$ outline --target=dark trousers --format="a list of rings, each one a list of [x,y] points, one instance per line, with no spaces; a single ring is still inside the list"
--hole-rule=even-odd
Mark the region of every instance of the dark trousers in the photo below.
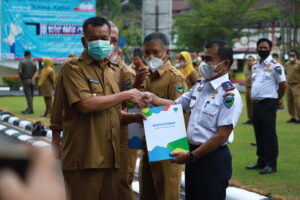
[[[23,81],[23,90],[26,98],[27,104],[27,110],[32,111],[33,111],[33,99],[34,89],[34,85],[32,83],[32,79],[26,79],[24,80]]]
[[[231,154],[227,146],[222,146],[216,150],[194,161],[190,162],[186,164],[185,177],[185,190],[186,200],[197,200],[201,199],[208,200],[225,200],[226,196],[226,189],[228,186],[229,179],[231,178],[232,172],[232,159]],[[198,147],[193,146],[189,149],[193,150]]]
[[[253,126],[254,126],[257,148],[258,164],[264,166],[268,165],[276,169],[276,163],[278,155],[278,141],[276,133],[276,113],[278,105],[278,99],[265,99],[260,101],[253,101]]]

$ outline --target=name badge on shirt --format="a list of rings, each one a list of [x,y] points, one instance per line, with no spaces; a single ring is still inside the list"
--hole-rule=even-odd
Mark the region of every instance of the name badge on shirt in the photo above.
[[[97,80],[92,79],[88,79],[88,82],[91,83],[99,84],[100,82]]]
[[[265,72],[272,72],[272,69],[264,69]]]

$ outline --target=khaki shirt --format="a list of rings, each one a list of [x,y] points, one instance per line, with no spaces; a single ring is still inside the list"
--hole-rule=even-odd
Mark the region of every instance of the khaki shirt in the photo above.
[[[195,86],[195,84],[200,78],[199,71],[198,73],[197,69],[194,69],[186,79],[186,83],[188,87],[187,89],[190,89],[194,84]]]
[[[251,87],[252,83],[251,80],[252,72],[251,65],[250,67],[247,65],[245,65],[244,70],[245,82],[245,86],[250,87]]]
[[[104,62],[101,66],[84,51],[80,57],[76,57],[68,61],[63,65],[60,73],[60,77],[58,81],[57,88],[62,94],[62,103],[64,111],[63,116],[63,132],[64,132],[61,151],[62,169],[67,170],[94,168],[119,168],[120,140],[120,113],[121,107],[120,105],[95,113],[82,114],[75,108],[75,103],[94,96],[103,96],[115,94],[120,91],[118,83],[115,78],[115,68],[110,66],[110,62]]]
[[[185,92],[188,90],[186,83],[183,76],[178,70],[171,66],[171,65],[170,61],[167,61],[163,66],[158,69],[155,73],[150,75],[146,80],[141,87],[141,90],[148,91],[153,93],[157,95],[158,97],[172,100],[176,100],[178,98]]]
[[[290,84],[295,84],[300,83],[300,62],[298,59],[297,61],[293,63],[289,61],[287,63],[286,61],[285,67],[287,83]]]

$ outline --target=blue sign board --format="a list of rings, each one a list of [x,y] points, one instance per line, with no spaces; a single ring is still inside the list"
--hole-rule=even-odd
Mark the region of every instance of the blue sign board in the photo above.
[[[62,59],[68,57],[69,52],[74,52],[77,56],[82,52],[83,48],[81,42],[81,37],[83,32],[82,27],[83,21],[88,18],[96,15],[95,0],[19,0],[0,0],[0,8],[1,14],[0,18],[1,28],[0,34],[1,38],[0,55],[0,59],[18,59],[24,56],[24,51],[27,50],[31,51],[33,57],[37,58],[50,57],[56,59]]]

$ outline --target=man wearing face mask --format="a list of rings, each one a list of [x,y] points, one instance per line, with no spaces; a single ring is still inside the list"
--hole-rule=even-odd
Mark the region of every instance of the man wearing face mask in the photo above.
[[[233,142],[233,128],[237,125],[238,119],[242,111],[242,99],[237,89],[233,86],[229,80],[228,72],[233,62],[233,50],[225,41],[219,40],[214,40],[206,43],[200,70],[202,80],[196,83],[190,90],[174,101],[160,98],[157,95],[149,93],[145,96],[147,102],[158,106],[174,104],[181,104],[185,111],[191,111],[187,131],[190,148],[190,152],[186,153],[171,153],[175,157],[173,161],[179,164],[186,164],[185,175],[185,189],[186,199],[196,200],[201,199],[226,200],[226,191],[232,172],[231,154],[227,145]]]
[[[150,74],[145,81],[141,84],[140,89],[144,91],[148,91],[153,93],[162,98],[166,98],[174,100],[181,96],[186,91],[187,87],[183,76],[178,70],[171,66],[169,59],[170,54],[168,37],[164,34],[155,32],[148,35],[143,41],[145,54],[144,59],[147,65],[150,69]],[[143,200],[169,200],[180,199],[181,168],[182,167],[174,163],[169,160],[152,163],[148,162],[148,154],[145,149],[141,160],[139,180],[140,184],[140,199]]]
[[[298,53],[296,50],[292,49],[293,50],[290,50],[288,54],[289,56],[289,60],[285,65],[286,74],[287,82],[287,98],[288,110],[291,117],[291,119],[286,123],[300,123],[300,62],[298,59]]]
[[[286,80],[284,70],[281,64],[273,60],[270,54],[272,47],[272,42],[266,38],[260,38],[257,43],[257,50],[260,60],[252,66],[252,81],[251,96],[253,104],[253,123],[256,139],[258,160],[255,164],[247,166],[246,169],[261,169],[260,174],[269,174],[277,171],[278,143],[276,132],[276,113],[278,105],[282,102],[282,98],[284,94],[286,86],[285,83]]]
[[[119,180],[118,185],[118,199],[129,200],[134,200],[134,194],[132,190],[132,181],[133,181],[136,162],[137,156],[137,150],[128,148],[128,127],[129,126],[125,125],[121,127],[120,144],[120,168],[118,176]],[[135,80],[135,73],[133,69],[127,66],[121,58],[121,53],[119,48],[118,50],[118,45],[119,31],[117,26],[110,21],[111,29],[111,44],[114,49],[109,56],[110,62],[114,64],[116,80],[120,82],[120,90],[123,91],[131,89]],[[125,101],[122,105],[122,110],[127,112],[127,104]]]
[[[130,114],[121,112],[121,103],[127,101],[133,102],[141,106],[146,106],[142,99],[143,94],[135,89],[120,92],[119,83],[115,77],[117,72],[115,68],[109,61],[107,57],[111,49],[110,42],[111,27],[109,23],[106,19],[99,17],[94,17],[86,20],[83,25],[83,32],[82,43],[85,49],[80,56],[71,58],[64,63],[60,72],[57,85],[55,98],[60,98],[54,100],[54,108],[59,108],[59,115],[54,115],[55,119],[51,119],[53,130],[58,129],[63,129],[63,138],[61,148],[61,155],[62,167],[67,194],[68,199],[79,200],[117,199],[118,191],[118,169],[120,166],[120,130],[121,124],[140,121],[142,120],[142,115]],[[54,145],[59,147],[59,141],[55,135],[56,141]],[[63,119],[61,123],[57,123],[59,119]]]

